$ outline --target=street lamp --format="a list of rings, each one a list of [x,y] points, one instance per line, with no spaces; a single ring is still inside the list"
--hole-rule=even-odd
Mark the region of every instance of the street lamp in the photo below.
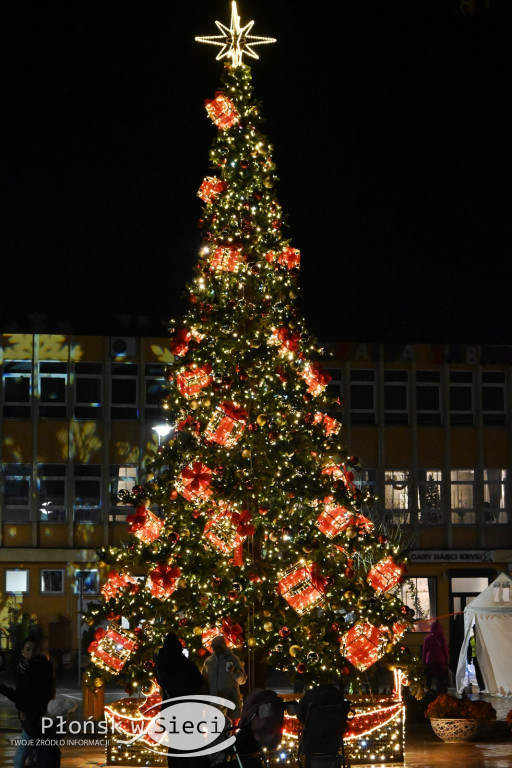
[[[162,438],[166,437],[172,430],[172,426],[165,424],[160,424],[162,425],[157,425],[151,428],[158,434],[158,444],[160,448]]]

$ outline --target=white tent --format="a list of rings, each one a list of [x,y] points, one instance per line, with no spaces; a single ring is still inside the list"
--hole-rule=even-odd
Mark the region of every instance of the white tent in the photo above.
[[[512,576],[502,573],[464,608],[464,639],[461,649],[456,675],[456,688],[459,693],[463,692],[468,646],[474,623],[476,628],[478,659],[487,692],[491,695],[509,697],[512,693]]]

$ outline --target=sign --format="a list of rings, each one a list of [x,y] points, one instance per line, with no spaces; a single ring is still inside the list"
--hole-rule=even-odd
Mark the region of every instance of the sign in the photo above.
[[[474,550],[426,550],[424,551],[411,551],[407,558],[410,563],[434,563],[438,562],[447,563],[483,563],[494,562],[494,551]]]

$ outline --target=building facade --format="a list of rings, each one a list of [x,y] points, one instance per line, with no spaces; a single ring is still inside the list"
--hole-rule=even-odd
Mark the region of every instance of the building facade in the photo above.
[[[59,661],[74,661],[81,643],[80,609],[97,597],[104,575],[98,565],[97,548],[120,541],[126,534],[126,516],[131,510],[120,503],[118,494],[143,480],[144,456],[158,445],[162,415],[159,407],[166,363],[171,360],[167,339],[154,338],[4,334],[0,351],[2,378],[0,393],[2,458],[0,521],[0,646],[5,651],[22,625],[36,625],[42,630],[43,646]],[[357,483],[376,498],[369,512],[376,524],[400,530],[402,541],[410,550],[406,597],[417,613],[417,632],[407,636],[406,642],[419,648],[430,618],[440,615],[450,640],[454,666],[462,638],[462,610],[500,571],[512,569],[512,379],[512,347],[479,347],[471,346],[330,344],[331,391],[343,399],[343,432],[348,451],[358,457]]]

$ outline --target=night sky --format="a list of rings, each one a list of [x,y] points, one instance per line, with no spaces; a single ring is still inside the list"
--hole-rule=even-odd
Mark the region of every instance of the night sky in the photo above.
[[[239,0],[242,23],[255,19],[254,34],[277,37],[277,44],[257,48],[261,58],[252,65],[256,97],[261,100],[280,180],[277,193],[288,220],[292,245],[301,249],[302,307],[311,330],[324,341],[511,343],[511,165],[512,3],[498,0],[472,14],[461,14],[458,0],[341,0],[307,4],[290,0]],[[215,61],[216,48],[195,43],[194,35],[216,34],[215,19],[229,25],[229,0],[108,0],[24,2],[20,0],[2,9],[4,165],[7,215],[2,252],[1,330],[166,335],[166,319],[183,311],[183,292],[200,243],[198,186],[209,172],[208,151],[215,131],[203,104],[218,88],[222,65]]]

